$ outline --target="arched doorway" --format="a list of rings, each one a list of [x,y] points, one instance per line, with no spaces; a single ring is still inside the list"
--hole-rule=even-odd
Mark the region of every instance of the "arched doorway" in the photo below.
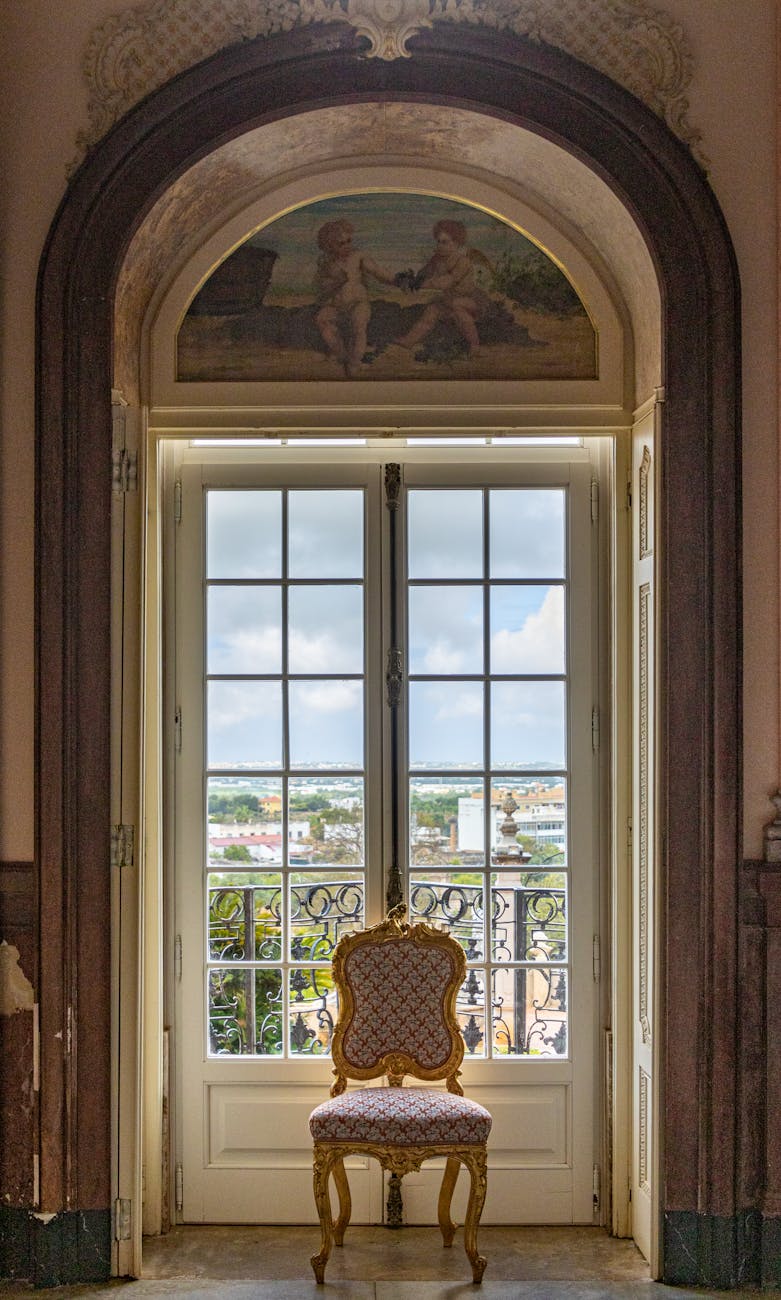
[[[109,901],[104,882],[109,830],[110,712],[110,393],[113,286],[128,239],[148,208],[190,163],[225,139],[265,121],[329,102],[432,99],[503,117],[555,140],[607,180],[641,228],[657,267],[663,306],[665,415],[660,442],[661,621],[659,632],[658,806],[665,907],[658,950],[664,1002],[665,1076],[663,1082],[664,1275],[667,1280],[732,1279],[737,1264],[728,1244],[715,1271],[700,1252],[702,1218],[716,1226],[733,1215],[734,1141],[723,1127],[716,1136],[707,1120],[717,1103],[735,1119],[735,1003],[722,995],[734,977],[738,772],[736,285],[730,249],[715,202],[688,154],[655,117],[605,79],[561,55],[509,37],[477,32],[456,36],[437,30],[419,37],[413,58],[388,65],[358,58],[353,33],[298,32],[232,50],[167,86],[127,116],[88,160],[69,192],[50,237],[41,277],[38,569],[39,681],[38,855],[42,908],[42,1130],[46,1138],[41,1166],[42,1208],[106,1211],[110,1202]],[[75,1053],[46,1028],[64,1023],[68,1006]],[[714,1016],[713,969],[720,970],[719,1017]],[[683,977],[686,1002],[672,994]],[[692,1033],[693,1006],[698,1008],[698,1033]]]

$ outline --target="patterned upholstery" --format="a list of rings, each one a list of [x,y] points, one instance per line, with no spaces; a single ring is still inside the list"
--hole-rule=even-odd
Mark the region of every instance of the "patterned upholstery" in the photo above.
[[[339,1000],[339,1014],[332,1040],[333,1076],[330,1099],[311,1112],[314,1194],[320,1222],[321,1249],[310,1258],[317,1283],[322,1284],[333,1244],[342,1245],[352,1205],[344,1159],[353,1151],[367,1152],[397,1179],[420,1168],[423,1160],[446,1156],[436,1215],[444,1246],[451,1246],[456,1229],[450,1207],[460,1168],[468,1170],[469,1195],[464,1223],[464,1245],[475,1283],[481,1282],[487,1259],[477,1249],[477,1232],[487,1187],[487,1140],[492,1123],[488,1110],[464,1097],[458,1079],[465,1049],[456,1014],[457,995],[466,977],[465,951],[451,935],[426,923],[406,924],[404,904],[399,904],[376,926],[344,935],[333,952],[332,973]],[[384,1075],[390,1086],[347,1089],[348,1080],[372,1080]],[[402,1086],[406,1075],[428,1083],[445,1081],[446,1089]],[[338,1194],[339,1210],[334,1220],[329,1187],[331,1178]]]
[[[404,939],[356,948],[345,961],[345,977],[350,983],[355,1004],[354,1013],[344,1036],[342,1050],[347,1064],[359,1068],[372,1068],[388,1053],[405,1051],[427,1070],[435,1070],[448,1060],[452,1047],[452,1038],[444,1017],[443,993],[455,970],[452,954],[442,948],[417,946]]]
[[[491,1116],[486,1109],[462,1096],[434,1089],[397,1087],[393,1088],[369,1088],[345,1093],[322,1104],[310,1116],[310,1130],[315,1141],[374,1143],[400,1145],[472,1145],[486,1142],[491,1126]]]

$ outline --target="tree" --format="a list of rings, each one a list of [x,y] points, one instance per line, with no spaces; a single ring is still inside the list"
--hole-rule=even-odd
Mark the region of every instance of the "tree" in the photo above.
[[[328,806],[322,810],[318,816],[312,818],[310,824],[310,832],[312,839],[322,846],[314,857],[316,861],[348,864],[361,862],[363,854],[363,815],[361,809],[347,809]]]
[[[246,845],[229,845],[224,849],[223,858],[227,861],[250,863],[254,861],[249,849]]]

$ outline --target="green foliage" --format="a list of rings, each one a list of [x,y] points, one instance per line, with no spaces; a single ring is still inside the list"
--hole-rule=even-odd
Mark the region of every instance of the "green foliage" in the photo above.
[[[222,857],[227,861],[249,863],[254,861],[247,845],[229,845],[224,849]]]
[[[315,794],[291,796],[289,802],[290,812],[307,812],[320,811],[331,807],[330,801],[326,796]]]
[[[243,791],[235,794],[226,794],[210,793],[208,803],[209,822],[233,821],[239,823],[255,822],[274,819],[278,815],[263,808],[258,796]]]
[[[538,840],[530,836],[519,834],[515,838],[524,851],[530,854],[529,860],[525,865],[529,867],[540,865],[557,865],[564,864],[566,860],[565,853],[556,849],[550,842]]]
[[[538,250],[530,249],[525,252],[507,252],[499,259],[494,272],[494,288],[522,307],[541,312],[562,316],[572,315],[583,310],[579,297],[570,282],[553,261]]]
[[[424,795],[413,793],[411,798],[410,807],[412,816],[416,818],[418,826],[433,828],[438,828],[443,831],[449,830],[449,823],[450,819],[457,816],[459,793],[455,791],[446,791],[440,794],[428,793]]]

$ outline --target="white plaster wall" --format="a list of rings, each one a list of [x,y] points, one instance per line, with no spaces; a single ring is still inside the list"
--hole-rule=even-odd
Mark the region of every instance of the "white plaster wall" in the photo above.
[[[0,249],[0,859],[30,859],[33,851],[33,636],[34,316],[36,270],[46,234],[65,188],[65,166],[74,157],[76,132],[86,124],[86,90],[81,77],[81,56],[91,29],[106,15],[126,7],[117,0],[70,0],[55,7],[49,0],[0,0],[0,30],[3,52],[0,69]],[[691,93],[691,121],[702,130],[713,183],[735,242],[744,293],[745,539],[745,777],[745,848],[748,856],[760,855],[762,826],[772,812],[767,799],[779,783],[779,634],[776,220],[776,4],[770,0],[667,0],[665,7],[683,22],[695,51],[696,67]]]

